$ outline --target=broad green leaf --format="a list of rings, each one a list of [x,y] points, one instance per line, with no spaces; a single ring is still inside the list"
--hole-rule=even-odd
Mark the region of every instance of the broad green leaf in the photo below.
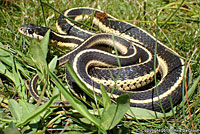
[[[130,107],[130,108],[127,113],[129,116],[128,118],[135,118],[139,120],[147,120],[151,119],[164,118],[164,113],[152,111],[153,110],[149,110],[141,108],[134,107]],[[173,114],[171,110],[170,112],[166,113],[165,112],[166,117],[174,115]]]
[[[7,128],[3,129],[3,132],[6,134],[20,134],[19,130],[18,129],[12,121]]]
[[[49,69],[49,71],[53,72],[56,67],[58,58],[56,57],[58,56],[55,56],[48,65]]]
[[[23,112],[22,115],[22,119],[26,119],[27,118],[35,111],[36,107],[36,105],[30,104],[22,100],[19,100],[19,103],[23,110],[21,111]],[[30,123],[35,123],[39,122],[40,118],[41,117],[36,117],[30,121],[32,122]]]
[[[158,118],[163,118],[164,116],[164,114],[160,112],[157,112],[141,108],[131,107],[130,107],[126,113],[126,117],[129,119],[133,119],[135,118],[139,120],[146,120],[157,119],[156,115],[157,113]],[[98,112],[93,110],[89,110],[90,113],[95,115],[99,115],[99,113],[101,114],[105,111],[104,108],[100,108],[99,107]],[[174,114],[171,111],[167,113],[165,113],[167,117],[171,116]],[[73,110],[73,113],[78,113],[78,111],[77,110]]]
[[[12,67],[14,78],[15,87],[16,91],[19,95],[20,97],[25,98],[26,98],[26,94],[25,91],[26,93],[25,89],[26,91],[23,79],[21,77],[20,72],[19,74],[18,69],[16,65],[16,61],[13,57],[13,63]]]
[[[42,58],[46,59],[48,51],[49,39],[50,34],[50,30],[48,30],[45,35],[41,42],[41,49],[45,57]]]
[[[41,72],[46,75],[47,73],[47,69],[48,71],[47,67],[46,56],[47,58],[48,48],[49,41],[50,29],[45,35],[40,44],[38,43],[33,43],[31,46],[31,51],[33,59],[34,62]]]
[[[53,104],[53,103],[58,95],[51,97],[49,101],[44,104],[40,106],[34,111],[33,110],[32,114],[30,114],[27,118],[23,119],[20,123],[17,124],[18,127],[22,126],[26,124],[38,116],[43,112],[52,104]]]
[[[9,109],[10,109],[12,115],[16,120],[21,121],[22,120],[21,116],[22,118],[22,110],[23,110],[21,106],[13,99],[9,99],[11,100],[8,100],[9,105]]]
[[[47,70],[47,65],[46,60],[45,56],[46,57],[41,48],[40,44],[35,42],[36,41],[32,41],[36,43],[32,43],[31,48],[31,53],[33,60],[35,64],[41,72],[45,72],[43,71]]]
[[[3,76],[4,75],[14,82],[14,77],[12,73],[8,70],[4,64],[0,61],[0,72]]]
[[[100,120],[93,115],[89,113],[89,112],[86,106],[80,101],[72,95],[69,91],[69,89],[66,89],[64,86],[55,75],[55,73],[54,75],[51,71],[50,74],[50,75],[58,89],[60,90],[62,94],[66,99],[72,106],[75,109],[81,114],[92,122],[103,132],[105,132],[105,131],[102,127],[100,123]]]
[[[101,123],[104,128],[104,129],[109,130],[116,126],[121,120],[125,114],[128,110],[130,106],[130,99],[129,95],[120,95],[116,100],[117,104],[112,103],[108,109],[103,112],[102,117],[102,121]]]
[[[111,104],[111,99],[108,95],[107,92],[102,84],[101,83],[100,88],[102,93],[103,105],[106,111],[110,106]]]

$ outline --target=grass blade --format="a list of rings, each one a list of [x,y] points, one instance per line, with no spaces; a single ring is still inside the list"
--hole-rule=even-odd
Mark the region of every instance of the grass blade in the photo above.
[[[200,74],[194,81],[192,86],[191,87],[188,91],[187,96],[188,94],[188,98],[193,94],[196,89],[197,85],[198,86],[200,79]],[[185,95],[183,98],[183,100],[180,104],[180,106],[186,105],[185,104],[187,100]]]
[[[50,74],[50,75],[58,89],[60,90],[62,94],[66,99],[72,106],[75,109],[81,114],[92,122],[99,128],[100,128],[101,131],[105,132],[105,131],[102,127],[100,123],[100,120],[95,117],[94,115],[90,114],[87,108],[83,103],[73,96],[71,95],[73,94],[69,93],[69,89],[68,91],[64,86],[55,75],[55,73],[54,75],[51,71]]]
[[[77,76],[74,71],[70,64],[67,63],[66,66],[67,69],[70,74],[76,83],[84,92],[85,93],[94,100],[95,98],[94,97],[94,93],[89,89],[87,87]],[[97,100],[100,105],[103,105],[103,103],[100,97],[101,96],[96,95]]]

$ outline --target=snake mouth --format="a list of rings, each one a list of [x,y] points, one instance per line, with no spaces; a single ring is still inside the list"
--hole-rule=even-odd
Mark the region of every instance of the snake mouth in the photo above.
[[[49,28],[43,27],[37,25],[31,24],[24,24],[26,25],[21,25],[18,29],[21,34],[22,32],[22,34],[32,38],[39,39],[39,40],[43,39],[43,38],[48,30],[49,30]]]
[[[24,24],[26,25],[22,25],[18,28],[20,33],[27,35],[33,35],[31,34],[35,33],[37,26],[38,25],[30,24]]]

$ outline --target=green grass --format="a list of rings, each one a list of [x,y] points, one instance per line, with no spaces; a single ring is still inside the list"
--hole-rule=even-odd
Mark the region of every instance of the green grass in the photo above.
[[[96,112],[99,116],[92,114],[93,110],[87,112],[87,108],[83,104],[64,92],[63,89],[66,89],[65,77],[63,76],[65,67],[56,69],[54,73],[64,77],[54,77],[53,73],[48,73],[47,64],[51,61],[50,67],[53,71],[55,62],[51,62],[56,55],[60,56],[69,51],[52,46],[46,48],[34,47],[40,45],[38,41],[29,38],[22,35],[18,32],[19,25],[29,23],[45,26],[45,24],[56,31],[55,23],[59,14],[54,10],[45,4],[43,4],[44,14],[43,13],[40,1],[31,1],[25,0],[21,1],[13,0],[8,1],[4,0],[0,2],[0,132],[11,133],[32,133],[36,132],[47,133],[64,133],[68,132],[85,133],[129,133],[154,130],[172,129],[195,130],[200,129],[200,85],[198,80],[200,79],[200,49],[193,51],[200,45],[200,6],[198,1],[194,0],[176,1],[167,0],[157,1],[147,1],[147,2],[132,0],[113,0],[97,1],[89,0],[85,2],[81,0],[59,1],[48,1],[46,2],[57,10],[61,12],[65,9],[75,7],[92,7],[100,9],[119,19],[132,23],[144,29],[156,37],[162,42],[177,52],[186,59],[192,58],[190,62],[193,80],[187,88],[189,98],[184,98],[182,102],[170,113],[161,114],[157,112],[157,116],[152,116],[145,114],[152,112],[141,109],[132,109],[134,113],[135,117],[123,116],[123,112],[117,111],[116,105],[112,105],[105,93],[102,102],[106,109],[98,109]],[[28,84],[30,80],[36,72],[42,73],[52,77],[57,81],[56,86],[58,87],[53,94],[55,94],[47,104],[40,106],[36,105],[34,101],[30,96],[28,89]],[[65,98],[71,98],[74,109],[68,108],[48,107],[58,98],[56,94],[60,89]],[[37,51],[40,53],[40,49],[44,50],[44,55],[48,57],[47,62],[39,56],[36,55],[37,62],[34,62],[34,52]],[[114,122],[110,122],[109,114],[113,112],[114,109],[119,118],[113,118]],[[122,106],[120,98],[119,97],[118,106]],[[110,128],[104,124],[109,122]],[[104,120],[108,117],[108,122]],[[42,60],[41,64],[37,63]],[[94,109],[94,104],[91,104]]]

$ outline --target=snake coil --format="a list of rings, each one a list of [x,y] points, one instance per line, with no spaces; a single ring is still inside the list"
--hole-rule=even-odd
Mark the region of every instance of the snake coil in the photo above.
[[[101,95],[100,84],[104,85],[108,92],[114,98],[122,94],[129,94],[131,106],[136,107],[140,107],[157,111],[161,110],[159,103],[161,102],[163,108],[166,110],[170,108],[170,97],[174,105],[181,99],[182,93],[182,85],[184,74],[184,61],[179,57],[177,53],[166,46],[144,30],[132,24],[118,20],[112,16],[102,11],[96,9],[85,7],[80,7],[76,8],[73,8],[63,11],[63,15],[58,18],[57,25],[58,32],[51,30],[50,37],[52,41],[57,42],[58,45],[73,48],[73,50],[58,59],[58,65],[62,65],[67,62],[70,63],[80,80],[90,89]],[[27,24],[19,27],[19,30],[22,34],[39,39],[43,38],[43,37],[49,28],[37,26],[32,24]],[[92,19],[92,22],[104,33],[95,33],[77,26],[72,22],[77,21],[85,20],[88,19]],[[36,100],[40,99],[36,89],[36,83],[38,79],[38,75],[35,75],[30,82],[30,90],[32,97]],[[154,81],[155,73],[161,73],[161,79],[157,85],[147,89],[146,86]],[[97,49],[99,47],[103,46],[116,48],[119,53],[118,55],[113,54],[106,51]],[[67,75],[69,83],[73,84],[69,75]],[[155,48],[157,45],[157,52],[155,57]],[[43,98],[42,102],[46,102],[47,100]]]

